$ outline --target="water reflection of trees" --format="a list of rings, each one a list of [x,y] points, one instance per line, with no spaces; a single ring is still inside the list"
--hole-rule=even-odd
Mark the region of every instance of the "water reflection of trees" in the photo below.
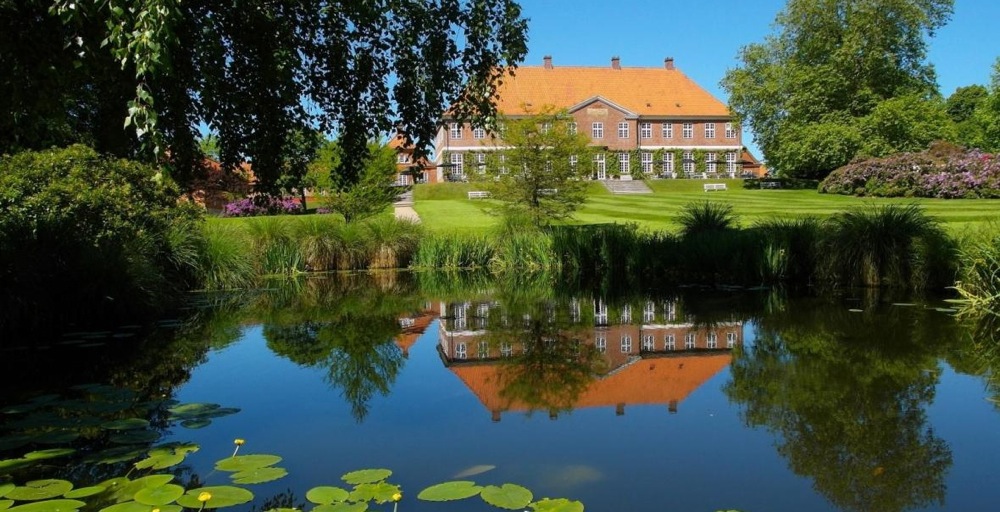
[[[726,392],[731,400],[742,406],[747,424],[765,427],[779,436],[779,451],[796,473],[813,478],[816,489],[842,510],[900,511],[942,503],[945,492],[944,474],[952,462],[950,450],[928,424],[925,409],[933,400],[939,372],[936,358],[956,337],[955,324],[939,312],[903,307],[884,307],[876,313],[849,312],[846,307],[817,300],[800,300],[759,320],[757,340],[734,361]]]

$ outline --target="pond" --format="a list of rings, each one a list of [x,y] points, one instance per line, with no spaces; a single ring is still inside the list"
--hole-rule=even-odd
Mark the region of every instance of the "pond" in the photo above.
[[[591,511],[976,510],[1000,503],[1000,414],[995,370],[1000,367],[995,324],[959,320],[941,299],[898,300],[867,291],[823,297],[795,297],[773,290],[683,288],[640,292],[561,290],[542,278],[500,283],[479,277],[424,274],[373,274],[313,278],[252,292],[195,296],[185,314],[150,325],[127,325],[99,332],[69,332],[56,339],[3,343],[0,403],[0,484],[58,477],[84,487],[127,474],[132,478],[151,471],[129,469],[155,446],[192,446],[175,455],[184,461],[163,469],[185,488],[231,484],[231,474],[212,466],[238,449],[239,454],[277,454],[286,477],[245,485],[256,499],[232,510],[313,507],[304,496],[314,486],[345,485],[340,475],[364,468],[387,468],[404,493],[398,511],[496,510],[480,500],[434,503],[415,499],[422,488],[456,479],[484,485],[519,484],[542,497],[578,499]],[[284,473],[258,473],[261,481]],[[371,509],[392,510],[391,502]]]

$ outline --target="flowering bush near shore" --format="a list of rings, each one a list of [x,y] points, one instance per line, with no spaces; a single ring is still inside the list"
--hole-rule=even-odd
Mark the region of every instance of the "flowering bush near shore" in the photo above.
[[[282,198],[278,198],[267,196],[261,196],[257,197],[248,197],[231,202],[224,206],[221,214],[225,217],[245,217],[265,215],[292,214],[301,213],[301,205],[293,198],[288,197]]]
[[[907,153],[881,158],[874,158],[849,164],[836,170],[820,183],[819,192],[863,196],[890,197],[966,198],[1000,198],[1000,157],[976,150],[966,150],[941,144],[921,153]]]

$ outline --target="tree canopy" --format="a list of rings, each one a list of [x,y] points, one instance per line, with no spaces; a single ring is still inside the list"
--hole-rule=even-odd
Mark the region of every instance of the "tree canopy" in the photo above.
[[[441,111],[449,107],[455,116],[488,125],[494,116],[493,97],[502,78],[526,55],[526,22],[514,0],[411,0],[263,2],[244,0],[222,3],[205,0],[54,0],[0,1],[0,153],[83,141],[103,152],[150,159],[167,154],[170,172],[182,183],[198,170],[200,128],[206,126],[217,134],[220,157],[228,167],[250,160],[262,192],[276,192],[302,130],[311,129],[336,135],[344,151],[359,158],[342,159],[338,172],[351,184],[360,176],[368,143],[399,127],[421,151],[431,143]]]
[[[927,38],[950,19],[954,0],[789,0],[776,20],[777,34],[741,49],[739,66],[726,74],[722,84],[729,94],[731,109],[752,132],[770,166],[787,175],[821,177],[860,154],[879,156],[926,143],[916,129],[906,133],[886,133],[900,123],[911,123],[900,103],[882,104],[893,99],[911,106],[921,103],[919,117],[938,120],[945,111],[936,89],[934,68],[926,62]],[[863,145],[874,135],[880,141],[872,147]],[[953,133],[933,134],[953,138]]]

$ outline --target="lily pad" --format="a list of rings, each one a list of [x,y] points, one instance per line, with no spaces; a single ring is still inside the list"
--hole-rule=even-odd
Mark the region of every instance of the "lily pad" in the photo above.
[[[29,501],[44,500],[61,496],[70,491],[73,487],[72,483],[64,480],[48,479],[27,482],[24,486],[16,487],[8,492],[5,497],[11,499],[21,501]]]
[[[10,471],[35,463],[36,461],[29,460],[27,459],[19,458],[17,459],[6,459],[0,460],[0,471]]]
[[[231,486],[211,486],[191,490],[186,493],[177,500],[177,504],[183,507],[195,509],[201,508],[203,503],[205,508],[210,509],[219,508],[243,504],[253,500],[253,493],[245,489]],[[212,497],[205,502],[198,501],[198,496],[204,492],[209,493]]]
[[[105,486],[95,485],[97,486],[92,486],[74,489],[64,495],[65,498],[74,499],[82,498],[92,496],[100,493],[106,490]]]
[[[221,408],[220,404],[204,403],[185,403],[169,408],[168,411],[174,416],[178,418],[186,418],[197,417],[209,414],[215,410]]]
[[[368,505],[365,501],[360,503],[337,503],[329,505],[320,505],[313,508],[310,512],[364,512],[368,509]]]
[[[496,507],[505,509],[518,510],[522,509],[532,501],[533,495],[531,491],[521,486],[507,483],[499,487],[491,485],[483,488],[480,494],[481,498],[487,503]]]
[[[66,430],[54,430],[34,437],[33,441],[44,444],[60,444],[69,443],[77,439],[80,435],[78,432]]]
[[[39,460],[55,458],[65,456],[76,452],[76,450],[71,448],[54,448],[56,449],[51,449],[35,451],[30,452],[24,455],[24,459],[35,460]]]
[[[162,486],[150,488],[145,488],[135,493],[134,498],[136,502],[153,506],[160,506],[172,503],[185,493],[184,488],[178,485],[172,484],[168,484]]]
[[[152,506],[132,501],[128,501],[126,502],[120,503],[106,507],[100,510],[100,512],[150,512],[153,508]]]
[[[114,443],[121,444],[132,444],[149,443],[157,440],[162,436],[159,432],[148,430],[129,430],[110,436],[109,440]]]
[[[10,436],[0,437],[0,452],[14,449],[23,446],[31,441],[32,437],[27,435],[19,434]]]
[[[546,498],[533,503],[529,506],[537,512],[584,512],[584,505],[578,501],[572,501],[563,498],[555,499],[550,499]]]
[[[328,505],[335,502],[340,502],[345,501],[348,497],[350,493],[346,490],[338,487],[330,486],[320,486],[310,489],[306,494],[306,499],[311,502],[320,505]]]
[[[379,504],[391,501],[394,495],[400,492],[400,486],[383,482],[358,484],[350,495],[350,501],[359,502],[374,501]]]
[[[79,500],[63,499],[58,500],[53,500],[41,501],[10,508],[4,512],[70,512],[78,510],[87,504]]]
[[[288,474],[284,468],[270,467],[266,467],[233,473],[231,477],[234,483],[243,485],[258,484],[273,481],[282,478]]]
[[[387,478],[392,474],[392,471],[387,469],[365,469],[356,471],[350,472],[342,476],[342,480],[349,484],[353,485],[378,482]]]
[[[419,493],[416,498],[427,501],[450,501],[469,498],[477,495],[484,489],[471,481],[451,481],[438,484],[426,488]]]
[[[281,456],[262,454],[253,454],[251,455],[235,456],[226,458],[218,461],[215,465],[215,469],[228,472],[239,472],[262,468],[274,465],[282,460]]]
[[[185,428],[192,429],[198,429],[203,428],[210,425],[213,422],[209,419],[202,418],[198,419],[193,419],[185,420],[180,423],[180,426]]]
[[[154,488],[166,485],[173,481],[175,475],[163,474],[158,474],[156,475],[150,475],[139,478],[133,481],[128,485],[133,486],[139,486],[142,488]]]
[[[86,461],[101,464],[111,464],[133,460],[142,456],[145,451],[141,448],[130,446],[123,446],[121,447],[111,448],[94,454],[86,458]]]
[[[171,454],[167,455],[160,455],[149,457],[135,463],[135,469],[148,469],[150,468],[155,470],[164,469],[179,464],[184,461],[185,456],[181,454]]]
[[[108,422],[101,425],[102,428],[109,430],[130,430],[147,428],[150,424],[147,420],[140,418],[128,418]]]
[[[2,497],[6,495],[6,493],[10,491],[16,487],[13,483],[0,483],[0,497]]]
[[[12,500],[0,500],[0,511],[5,510],[9,508],[13,505],[14,501]]]

